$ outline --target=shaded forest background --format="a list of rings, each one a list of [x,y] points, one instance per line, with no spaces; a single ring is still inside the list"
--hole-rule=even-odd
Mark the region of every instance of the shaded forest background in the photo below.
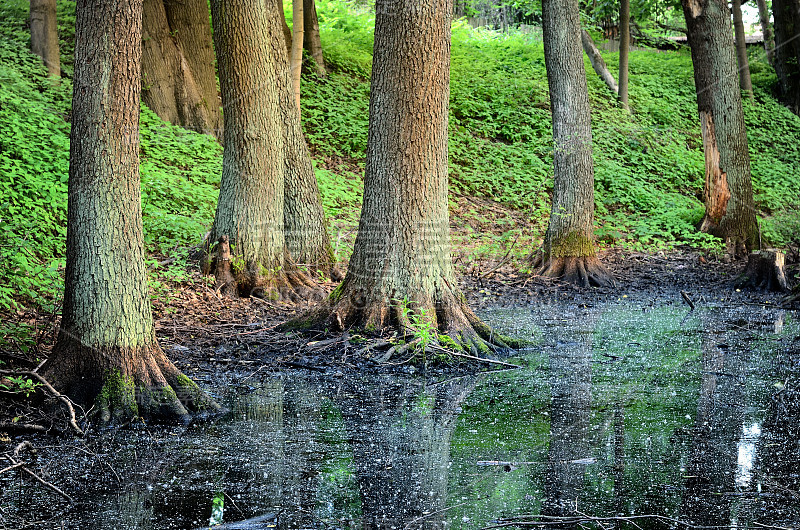
[[[466,268],[508,255],[510,265],[525,269],[525,257],[541,244],[549,216],[552,185],[552,141],[550,107],[540,29],[533,26],[503,31],[474,29],[462,21],[453,26],[450,116],[450,204],[456,264]],[[630,113],[618,107],[614,98],[586,61],[592,110],[597,211],[595,232],[602,248],[652,252],[688,247],[722,257],[722,242],[695,229],[704,214],[702,196],[704,164],[689,49],[667,51],[633,50],[630,61]],[[0,188],[0,311],[16,314],[15,321],[34,311],[56,312],[60,304],[64,256],[75,3],[65,0],[57,2],[63,76],[59,84],[50,81],[40,59],[30,53],[27,0],[6,0],[0,7]],[[303,125],[312,152],[337,259],[346,262],[352,250],[360,209],[366,141],[374,17],[368,9],[341,2],[323,0],[316,2],[328,75],[324,80],[312,72],[304,73],[301,98]],[[221,172],[222,148],[215,139],[167,124],[143,106],[141,124],[141,172],[145,239],[150,256],[152,297],[168,301],[171,291],[186,283],[202,281],[189,257],[212,225]],[[773,98],[776,76],[760,47],[749,47],[755,100],[743,102],[762,244],[796,249],[800,223],[800,119]],[[22,344],[32,336],[26,325],[2,324],[2,341]],[[616,76],[617,53],[604,53],[605,62]]]

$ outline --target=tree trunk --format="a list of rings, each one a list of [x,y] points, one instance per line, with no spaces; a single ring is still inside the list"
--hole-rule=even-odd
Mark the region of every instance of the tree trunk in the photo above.
[[[207,134],[220,135],[220,112],[213,61],[210,31],[203,26],[203,19],[208,20],[207,3],[203,0],[189,0],[182,4],[165,4],[164,0],[144,0],[143,17],[142,98],[145,104],[165,121]]]
[[[213,0],[212,11],[221,90],[225,112],[223,166],[219,197],[211,239],[216,242],[221,236],[228,236],[231,247],[231,264],[240,294],[244,295],[293,296],[293,290],[312,286],[306,277],[296,271],[285,250],[284,223],[284,134],[281,120],[280,75],[273,51],[276,44],[270,36],[279,34],[273,26],[277,20],[263,4],[254,4],[245,0]]]
[[[266,0],[265,6],[268,10],[272,9],[271,5],[276,7],[280,14],[279,25],[282,31],[284,37],[287,53],[287,54],[291,53],[292,45],[292,31],[289,27],[284,13],[282,0]]]
[[[312,68],[319,77],[327,77],[327,72],[324,61],[320,37],[319,26],[315,4],[315,0],[303,0],[304,8],[303,12],[304,14],[304,48],[313,60]]]
[[[142,0],[79,1],[77,5],[73,112],[69,173],[66,278],[61,327],[53,355],[47,362],[47,377],[77,402],[88,406],[94,402],[103,420],[127,421],[138,416],[168,420],[187,417],[188,412],[218,408],[192,381],[178,371],[162,352],[154,334],[144,258],[139,172],[139,121]]]
[[[771,291],[788,292],[789,288],[785,271],[785,256],[783,252],[772,249],[768,249],[751,253],[748,257],[748,262],[745,271],[737,279],[734,285],[738,288],[745,287],[749,287]]]
[[[770,14],[765,0],[757,0],[760,22],[762,30],[764,49],[770,65],[775,66],[775,59],[774,54],[775,44],[772,25],[770,22]]]
[[[292,32],[292,46],[289,60],[292,83],[292,90],[298,115],[301,113],[300,98],[300,87],[302,64],[302,57],[304,34],[304,0],[292,0],[292,17],[293,21]]]
[[[279,24],[272,24],[270,37],[273,43],[271,49],[279,75],[276,87],[279,93],[281,118],[284,135],[284,224],[286,244],[292,258],[296,263],[309,269],[330,273],[334,263],[333,254],[315,173],[303,134],[292,91],[292,81],[289,70],[288,55],[282,44]],[[285,19],[282,9],[273,11],[273,16],[279,21]],[[268,0],[267,7],[274,4]]]
[[[774,27],[775,33],[775,67],[778,78],[778,83],[781,99],[795,114],[800,114],[800,0],[773,0]]]
[[[186,64],[181,63],[181,70],[189,69],[184,75],[193,77],[201,98],[198,103],[203,109],[196,111],[201,117],[207,116],[207,122],[200,123],[203,132],[210,130],[216,138],[221,139],[223,135],[222,122],[221,103],[217,86],[216,61],[211,30],[209,9],[207,0],[163,0],[170,29],[185,59]]]
[[[56,0],[30,0],[30,9],[31,52],[41,57],[51,77],[57,78],[61,76],[60,59],[60,54],[57,30],[56,7]]]
[[[733,15],[733,20],[738,68],[739,68],[739,78],[741,90],[747,93],[751,101],[754,101],[752,85],[750,74],[749,62],[747,53],[744,26],[743,24],[741,6],[741,0],[731,0],[731,8]]]
[[[630,0],[620,0],[620,6],[619,25],[620,29],[619,56],[619,85],[618,96],[621,104],[624,108],[628,108],[628,84],[629,70],[628,66],[629,62],[630,42]]]
[[[561,278],[568,282],[584,286],[609,284],[611,280],[596,257],[593,229],[594,201],[594,181],[592,155],[592,139],[588,90],[580,44],[581,34],[577,0],[543,0],[543,40],[552,111],[554,144],[554,183],[551,216],[542,248],[532,256],[534,265],[542,276]]]
[[[448,0],[379,0],[377,5],[363,207],[354,250],[345,279],[325,304],[303,320],[307,324],[321,323],[340,330],[353,326],[373,331],[396,325],[404,332],[413,332],[409,309],[432,327],[475,352],[488,350],[490,343],[504,345],[468,308],[458,286],[451,261],[448,206],[447,145],[449,82],[450,4]]]
[[[687,24],[689,45],[691,49],[706,164],[704,195],[707,210],[699,229],[725,239],[732,255],[739,256],[757,245],[758,235],[750,172],[750,161],[744,122],[740,89],[737,81],[734,45],[730,37],[731,29],[729,10],[724,0],[683,0],[683,8]]]
[[[593,68],[599,77],[605,82],[609,89],[613,92],[615,96],[619,94],[619,87],[607,67],[601,55],[589,33],[585,30],[580,30],[582,46],[588,57]]]

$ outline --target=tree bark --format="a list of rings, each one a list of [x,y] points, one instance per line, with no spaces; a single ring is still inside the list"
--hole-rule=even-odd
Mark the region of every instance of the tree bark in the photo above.
[[[775,66],[775,59],[774,55],[775,43],[772,25],[770,22],[770,14],[765,0],[757,0],[760,22],[762,30],[764,49],[770,65]]]
[[[280,14],[279,25],[282,31],[284,37],[287,54],[291,53],[292,43],[292,31],[289,27],[284,13],[282,0],[266,0],[265,6],[268,10],[276,7]]]
[[[738,288],[745,287],[749,287],[771,291],[788,292],[789,288],[785,270],[785,253],[774,249],[766,249],[760,251],[751,253],[748,257],[748,262],[745,270],[737,279],[734,285]]]
[[[186,418],[190,411],[213,410],[219,408],[189,379],[179,372],[163,353],[154,334],[144,258],[139,172],[139,121],[142,0],[79,0],[76,10],[76,37],[73,112],[69,173],[66,276],[62,323],[54,353],[46,365],[46,378],[81,405],[96,405],[102,420],[128,421],[138,416],[170,420]]]
[[[688,31],[687,38],[691,49],[706,164],[704,193],[706,213],[699,229],[725,239],[731,255],[740,256],[757,245],[758,235],[751,180],[750,163],[740,90],[737,80],[734,45],[730,37],[731,27],[729,10],[724,0],[682,0]]]
[[[577,0],[543,0],[543,40],[553,120],[554,154],[554,183],[551,216],[542,248],[532,256],[534,266],[542,276],[558,278],[583,286],[608,284],[612,281],[596,257],[593,228],[594,212],[594,181],[592,155],[592,139],[588,90],[580,44],[581,34]]]
[[[60,57],[57,29],[56,6],[56,0],[30,0],[30,9],[31,52],[41,57],[51,77],[57,78],[61,76]]]
[[[619,85],[618,96],[621,104],[624,108],[628,109],[628,90],[630,39],[630,0],[620,0],[620,7],[619,24],[620,28],[619,57]]]
[[[186,0],[182,3],[160,0],[144,0],[143,17],[142,98],[145,104],[165,121],[204,133],[221,137],[221,116],[216,81],[207,6],[205,0]]]
[[[778,83],[781,99],[795,114],[800,114],[800,0],[773,0],[774,27],[775,33],[775,69],[778,76]]]
[[[737,60],[739,71],[739,78],[741,90],[747,93],[751,101],[754,101],[753,91],[750,73],[749,62],[747,53],[744,26],[743,24],[741,6],[741,0],[731,0],[731,8],[733,16],[733,21],[735,37]]]
[[[333,254],[315,173],[295,105],[289,68],[288,55],[283,43],[278,23],[270,26],[271,49],[278,71],[277,83],[276,87],[280,97],[280,109],[284,135],[284,227],[286,244],[294,262],[313,271],[319,270],[329,274],[334,264]],[[286,21],[282,8],[273,12],[274,19]],[[266,8],[274,4],[268,0]]]
[[[294,325],[319,323],[341,330],[354,326],[373,332],[395,325],[403,332],[413,333],[409,309],[429,325],[475,353],[489,350],[490,344],[506,346],[467,306],[454,274],[450,251],[448,200],[447,148],[450,44],[450,4],[448,0],[379,0],[377,5],[363,207],[353,254],[344,281],[323,305]]]
[[[292,5],[292,18],[293,22],[292,31],[292,44],[289,62],[292,81],[292,90],[298,115],[301,113],[300,98],[300,87],[302,64],[302,57],[304,34],[304,0],[293,0]]]
[[[211,5],[223,103],[226,109],[222,177],[211,242],[227,235],[230,241],[232,269],[241,295],[277,296],[295,297],[295,291],[313,286],[305,276],[297,272],[286,252],[284,232],[284,133],[281,121],[280,75],[273,51],[273,46],[281,47],[269,36],[277,35],[276,20],[263,3],[254,4],[245,0],[214,0]]]
[[[327,77],[327,72],[324,61],[319,29],[319,26],[315,4],[315,0],[303,0],[304,8],[303,12],[304,14],[304,48],[312,59],[313,63],[312,67],[314,72],[320,77]]]
[[[613,76],[608,69],[601,55],[589,33],[585,30],[580,30],[582,46],[588,57],[593,68],[599,77],[605,82],[609,89],[613,92],[615,96],[619,94],[619,88]]]

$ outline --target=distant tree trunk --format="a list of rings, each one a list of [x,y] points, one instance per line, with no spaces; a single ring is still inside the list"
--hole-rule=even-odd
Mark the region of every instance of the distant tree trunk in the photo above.
[[[580,32],[582,46],[588,57],[593,68],[599,77],[605,82],[609,89],[613,92],[615,96],[619,94],[619,88],[613,76],[608,69],[601,55],[592,38],[586,30],[581,29]]]
[[[774,55],[775,43],[773,33],[772,25],[770,22],[770,14],[765,0],[757,0],[759,15],[763,38],[763,43],[766,55],[770,65],[775,66],[775,60]]]
[[[581,34],[577,0],[543,0],[543,40],[552,111],[554,145],[554,185],[550,220],[542,248],[532,255],[533,264],[543,276],[562,278],[568,282],[584,286],[609,284],[611,280],[596,256],[593,228],[594,212],[594,181],[592,155],[592,138],[588,90],[580,42]]]
[[[433,327],[476,353],[488,350],[491,344],[504,344],[467,306],[453,271],[450,249],[447,161],[450,37],[450,0],[377,0],[376,23],[370,98],[369,126],[362,212],[354,250],[345,279],[325,304],[303,320],[342,330],[352,326],[375,331],[397,325],[403,332],[413,333],[407,310],[411,309]]]
[[[60,54],[57,31],[56,6],[56,0],[30,0],[30,9],[31,51],[42,58],[50,76],[57,78],[61,76],[60,59]]]
[[[273,43],[271,49],[278,73],[277,89],[280,97],[280,109],[284,135],[284,218],[285,240],[291,256],[296,263],[307,267],[311,270],[320,270],[330,274],[334,259],[317,182],[310,155],[303,134],[292,91],[292,85],[286,48],[282,46],[282,39],[278,24],[272,24],[270,38]],[[274,17],[279,20],[285,19],[282,8],[274,11]]]
[[[619,25],[620,29],[619,54],[619,85],[618,96],[621,104],[624,108],[628,108],[628,90],[630,39],[630,0],[620,0],[620,6]]]
[[[736,64],[734,45],[730,37],[731,27],[729,11],[725,0],[683,0],[683,8],[687,24],[689,45],[691,49],[706,164],[704,194],[707,211],[699,229],[725,239],[731,255],[742,256],[757,245],[758,235],[751,180],[750,163]]]
[[[225,126],[222,177],[211,242],[227,235],[231,245],[231,264],[238,289],[227,292],[231,295],[292,295],[295,288],[310,287],[309,279],[297,272],[286,253],[284,231],[284,138],[279,89],[280,75],[273,51],[274,43],[271,34],[278,34],[277,28],[272,28],[276,21],[264,4],[255,4],[246,0],[214,0],[211,4],[222,97],[226,110],[224,114]]]
[[[778,82],[781,99],[794,113],[800,114],[800,0],[773,0],[774,27],[775,33],[775,67],[778,77]]]
[[[320,37],[319,26],[315,4],[315,0],[303,0],[304,8],[303,12],[304,14],[304,48],[313,60],[313,68],[317,75],[324,78],[327,74],[324,61],[322,47]]]
[[[292,44],[289,62],[292,81],[292,90],[298,115],[300,115],[301,110],[300,101],[300,87],[302,64],[302,57],[304,34],[304,11],[303,6],[304,0],[293,0],[292,5],[293,9],[292,16],[293,21],[292,32]]]
[[[126,421],[138,417],[173,420],[186,417],[191,410],[214,409],[218,407],[166,358],[154,334],[144,258],[139,172],[139,121],[142,0],[79,0],[77,4],[73,113],[71,137],[68,201],[66,280],[61,327],[54,351],[46,366],[46,376],[79,404],[96,405],[102,420]]]
[[[739,78],[741,90],[747,93],[751,101],[754,101],[746,44],[744,27],[742,17],[741,4],[741,0],[731,0],[731,8],[733,15],[733,21],[735,37],[737,60],[739,71]]]
[[[144,0],[143,19],[142,98],[145,104],[165,121],[207,134],[220,135],[221,118],[213,62],[210,29],[202,24],[209,24],[206,0],[189,0],[181,4],[165,4],[164,0]]]
[[[289,27],[284,13],[282,0],[266,0],[265,5],[268,10],[275,6],[280,14],[279,25],[282,31],[284,37],[287,53],[290,54],[292,47],[292,31]]]

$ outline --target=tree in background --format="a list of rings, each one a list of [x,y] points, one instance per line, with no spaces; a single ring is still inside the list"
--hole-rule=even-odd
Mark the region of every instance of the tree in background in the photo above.
[[[706,212],[699,229],[726,240],[730,255],[740,256],[757,246],[758,234],[751,179],[750,163],[734,47],[731,36],[730,12],[724,0],[682,0],[692,58],[706,167],[704,193]]]
[[[532,255],[532,265],[544,276],[564,279],[568,282],[584,286],[595,285],[601,286],[610,283],[611,279],[597,258],[593,231],[594,209],[594,180],[589,98],[580,40],[580,20],[577,0],[543,0],[543,41],[552,112],[554,147],[554,185],[550,220],[542,248]]]
[[[30,9],[31,51],[42,58],[50,76],[57,78],[61,76],[60,54],[57,30],[56,5],[56,0],[30,0]]]
[[[770,14],[767,5],[766,0],[757,0],[757,4],[759,13],[759,17],[762,30],[764,49],[769,63],[774,67],[775,63],[774,54],[775,43],[772,25],[770,22]]]
[[[619,23],[620,32],[619,43],[619,84],[618,95],[620,103],[623,107],[628,108],[628,86],[629,70],[628,66],[629,62],[630,46],[630,0],[620,0]]]
[[[413,332],[412,313],[426,326],[445,334],[474,352],[487,350],[490,343],[504,345],[470,310],[458,286],[451,261],[448,202],[448,118],[451,5],[448,0],[379,0],[377,4],[363,206],[354,250],[345,279],[324,304],[302,319],[304,325],[319,323],[342,330],[352,326],[374,331],[397,325],[403,332]]]
[[[220,110],[208,7],[206,0],[144,0],[143,16],[142,97],[145,104],[165,121],[220,138],[222,137],[222,118]]]
[[[144,256],[139,175],[139,133],[142,0],[77,1],[74,88],[69,171],[66,276],[61,327],[53,353],[46,365],[46,374],[58,388],[82,405],[96,404],[102,420],[128,421],[138,416],[165,420],[184,419],[190,412],[219,408],[168,360],[157,342],[154,332]]]
[[[286,240],[284,236],[285,144],[281,110],[280,73],[273,48],[281,49],[277,19],[269,8],[243,0],[214,0],[211,4],[225,122],[223,165],[220,192],[212,233],[212,241],[219,241],[217,253],[217,278],[221,289],[230,295],[293,295],[296,289],[314,287],[306,277],[297,271],[286,249]]]
[[[748,56],[747,55],[746,41],[741,8],[741,0],[731,0],[731,9],[733,16],[733,22],[735,38],[735,43],[740,84],[741,90],[747,93],[751,101],[754,101]]]
[[[781,100],[796,114],[800,114],[800,0],[773,0],[774,29],[775,33],[775,69],[778,76],[779,91]]]
[[[313,61],[312,70],[320,77],[327,77],[327,72],[323,56],[315,0],[303,0],[304,26],[304,37],[303,44],[304,48]]]

